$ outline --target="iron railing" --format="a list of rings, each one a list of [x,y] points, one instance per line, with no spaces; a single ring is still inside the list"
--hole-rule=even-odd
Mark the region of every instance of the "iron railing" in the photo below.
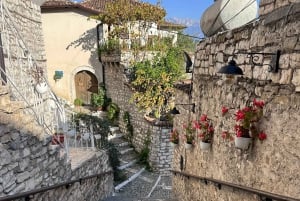
[[[46,71],[39,66],[32,53],[27,46],[15,21],[6,5],[5,0],[0,0],[0,32],[2,45],[1,49],[3,57],[3,62],[1,62],[0,72],[1,76],[1,81],[9,86],[11,94],[14,100],[23,101],[26,105],[24,109],[25,113],[33,115],[37,123],[44,128],[46,134],[52,135],[54,130],[65,123],[65,115],[64,108],[56,96],[51,89],[46,77],[43,72]],[[44,82],[49,89],[43,94],[38,93],[36,89],[36,84]]]
[[[210,182],[216,185],[218,189],[220,189],[221,191],[222,186],[225,186],[244,191],[250,193],[255,194],[261,197],[262,199],[263,200],[270,201],[274,200],[279,201],[300,201],[300,199],[296,198],[288,197],[289,196],[280,195],[268,192],[253,188],[236,184],[223,181],[211,178],[199,176],[175,170],[171,170],[171,173],[172,171],[174,175],[179,175],[188,178],[188,179],[192,179],[200,181],[208,185],[209,183]]]
[[[33,195],[55,189],[65,186],[66,187],[75,183],[78,182],[81,184],[83,180],[91,179],[92,178],[104,176],[113,173],[113,171],[109,171],[105,172],[84,177],[73,180],[68,181],[53,185],[52,186],[44,187],[37,189],[20,193],[14,194],[16,195],[11,195],[3,197],[0,197],[0,201],[9,201],[22,198],[25,198],[25,201],[30,200]]]

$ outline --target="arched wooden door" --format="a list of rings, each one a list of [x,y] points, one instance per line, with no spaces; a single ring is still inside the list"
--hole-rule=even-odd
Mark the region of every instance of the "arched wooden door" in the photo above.
[[[79,71],[75,76],[75,82],[76,94],[76,98],[78,98],[82,100],[84,104],[90,104],[91,102],[91,94],[93,93],[97,93],[98,91],[98,83],[97,79],[95,75],[88,71]]]

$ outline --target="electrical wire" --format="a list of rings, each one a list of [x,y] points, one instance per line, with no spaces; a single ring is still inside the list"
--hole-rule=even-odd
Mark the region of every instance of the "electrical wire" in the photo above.
[[[249,0],[248,4],[237,13],[228,20],[225,22],[220,26],[219,26],[217,30],[219,29],[228,23],[237,16],[241,13],[247,8],[253,4],[253,3],[257,1],[255,0]]]

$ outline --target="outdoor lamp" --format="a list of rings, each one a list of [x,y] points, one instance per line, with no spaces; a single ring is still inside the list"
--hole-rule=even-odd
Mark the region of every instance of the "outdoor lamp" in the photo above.
[[[250,60],[255,66],[259,66],[268,65],[269,67],[269,72],[276,73],[278,73],[279,67],[279,59],[281,51],[279,50],[278,49],[276,53],[269,53],[251,52],[239,52],[236,54],[247,54],[249,58],[250,56]],[[235,61],[234,60],[230,60],[232,61],[229,61],[228,65],[222,67],[222,68],[217,72],[222,74],[237,75],[243,75],[243,72],[241,68],[237,66]],[[259,55],[266,56],[271,56],[271,60],[270,64],[261,64],[257,62],[259,59],[260,58]]]
[[[193,104],[175,104],[175,106],[178,105],[191,105],[192,107],[191,111],[194,113],[195,113],[195,103],[191,103]],[[177,115],[175,114],[180,114],[179,110],[175,107],[169,112],[172,114]]]

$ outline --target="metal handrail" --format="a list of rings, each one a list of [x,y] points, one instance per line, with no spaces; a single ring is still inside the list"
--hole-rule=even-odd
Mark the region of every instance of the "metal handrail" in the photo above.
[[[171,173],[172,171],[174,175],[178,175],[177,174],[188,178],[192,178],[197,180],[202,181],[206,184],[208,184],[208,182],[211,182],[217,185],[217,186],[220,190],[222,185],[234,188],[240,190],[258,195],[264,198],[266,198],[266,200],[272,201],[273,199],[279,201],[300,201],[300,199],[272,193],[249,187],[236,184],[223,181],[211,178],[199,176],[175,170],[171,170]]]
[[[113,171],[108,171],[102,173],[96,174],[89,176],[83,177],[78,179],[72,180],[58,184],[52,185],[53,186],[44,187],[37,189],[20,193],[17,194],[4,197],[0,197],[0,201],[10,201],[15,199],[24,198],[31,198],[29,197],[35,194],[45,192],[54,189],[64,186],[68,187],[70,185],[74,183],[78,182],[81,184],[82,181],[88,179],[96,177],[98,177],[113,173]]]

